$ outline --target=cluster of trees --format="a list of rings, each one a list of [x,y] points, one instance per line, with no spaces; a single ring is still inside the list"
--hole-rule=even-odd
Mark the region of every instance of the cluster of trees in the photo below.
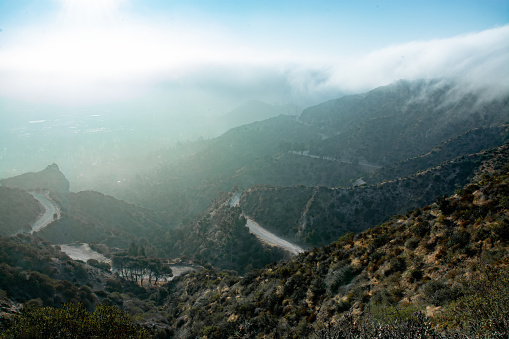
[[[87,265],[72,260],[63,253],[49,243],[40,239],[20,234],[15,237],[0,237],[0,290],[4,290],[9,299],[48,306],[59,306],[67,302],[81,302],[86,308],[91,308],[98,302],[97,297],[87,283],[96,277]]]
[[[150,257],[145,256],[145,252],[144,247],[140,247],[133,241],[127,251],[118,253],[113,256],[112,265],[113,270],[123,278],[138,283],[143,286],[144,281],[148,283],[149,286],[153,285],[155,286],[163,278],[170,277],[173,275],[171,267],[163,262],[162,258]]]

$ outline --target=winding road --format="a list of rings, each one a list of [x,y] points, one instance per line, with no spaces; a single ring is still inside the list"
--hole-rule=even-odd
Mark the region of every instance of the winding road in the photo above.
[[[286,250],[295,255],[306,251],[300,247],[285,240],[270,232],[262,227],[257,223],[253,220],[244,215],[246,219],[246,225],[249,229],[250,233],[254,234],[259,240],[271,246],[279,247]],[[241,196],[242,192],[236,192],[231,198],[229,202],[229,206],[232,207],[239,206]]]
[[[44,207],[45,211],[32,226],[31,234],[36,231],[38,231],[46,226],[54,220],[54,215],[56,214],[58,219],[60,215],[60,210],[48,197],[43,194],[31,192],[28,192]]]
[[[284,249],[296,255],[297,254],[304,252],[304,249],[281,238],[265,229],[258,224],[254,221],[248,218],[246,225],[249,228],[250,232],[267,244],[272,246],[276,246]]]
[[[325,156],[321,156],[309,154],[309,151],[290,151],[289,153],[306,157],[331,161],[342,163],[351,164],[355,163],[353,161],[343,160],[332,157]],[[374,170],[381,168],[382,166],[374,164],[369,163],[363,160],[359,160],[358,165],[361,166],[368,167]]]

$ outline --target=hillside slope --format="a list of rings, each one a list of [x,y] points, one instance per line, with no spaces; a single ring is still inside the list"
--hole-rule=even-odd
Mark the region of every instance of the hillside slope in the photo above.
[[[400,178],[375,185],[366,185],[350,188],[332,188],[320,187],[312,188],[300,186],[286,187],[275,187],[259,186],[251,188],[242,194],[240,205],[244,213],[277,234],[310,246],[315,246],[328,243],[348,232],[359,232],[384,221],[395,214],[403,214],[412,209],[430,204],[440,195],[448,195],[469,182],[480,165],[493,157],[509,157],[509,144],[497,148],[458,158],[440,165],[404,178]]]
[[[33,173],[32,172],[5,179],[0,179],[0,185],[10,187],[18,188],[24,190],[31,190],[44,189],[59,193],[64,194],[69,192],[69,182],[64,175],[59,169],[58,165],[54,164],[47,166],[44,170]]]
[[[33,223],[43,211],[42,207],[34,197],[28,193],[19,189],[0,186],[0,235],[7,236],[30,229]]]
[[[458,330],[467,338],[473,338],[477,330],[481,333],[508,332],[509,324],[503,322],[509,315],[509,296],[505,285],[509,280],[507,256],[509,252],[509,171],[507,157],[499,157],[485,166],[493,173],[485,172],[477,181],[463,188],[458,194],[421,209],[417,209],[357,235],[349,234],[331,244],[302,254],[288,262],[271,265],[264,269],[251,272],[241,279],[224,272],[202,271],[179,277],[170,283],[170,297],[165,306],[169,314],[173,334],[181,339],[205,335],[209,338],[258,336],[265,337],[315,337],[316,332],[324,335],[349,330],[351,335],[357,331],[362,339],[373,336],[385,329],[394,336],[410,335],[408,326],[426,333],[422,338],[431,338],[437,325],[445,330],[449,326]],[[412,322],[384,327],[380,324],[407,318]],[[411,316],[417,310],[431,318],[425,319]],[[451,338],[458,333],[443,334],[442,338]],[[486,313],[473,315],[476,309]],[[373,320],[379,321],[371,326]]]
[[[436,80],[430,81],[410,81],[400,80],[389,85],[377,88],[365,94],[339,98],[304,110],[300,118],[304,122],[317,129],[328,137],[310,148],[310,153],[346,159],[364,159],[370,162],[386,165],[425,153],[454,136],[475,128],[495,126],[507,122],[509,118],[509,96],[487,100],[477,93],[468,91],[459,84]]]
[[[188,257],[203,264],[207,263],[222,269],[234,270],[242,274],[256,268],[261,268],[273,262],[290,257],[288,253],[279,248],[266,245],[258,240],[249,230],[246,226],[246,221],[239,207],[231,207],[224,203],[218,206],[213,206],[204,215],[197,218],[191,223],[175,230],[169,231],[164,238],[152,243],[159,251],[159,256],[178,257]]]
[[[459,154],[464,155],[475,153],[496,147],[503,144],[509,140],[509,125],[503,124],[495,126],[483,128],[475,128],[464,133],[456,136],[435,147],[431,151],[416,157],[409,158],[397,163],[380,168],[369,175],[365,178],[366,182],[373,184],[408,176],[432,167],[440,165],[442,162],[456,158]]]
[[[165,234],[169,229],[173,228],[170,216],[134,205],[94,191],[84,191],[62,195],[53,195],[53,199],[62,206],[62,215],[60,219],[54,221],[46,227],[34,234],[55,244],[60,244],[74,242],[93,242],[106,244],[113,247],[126,248],[133,239],[145,241],[154,240]]]
[[[183,145],[172,151],[160,152],[158,167],[139,176],[119,183],[115,180],[103,182],[96,189],[121,199],[172,214],[184,224],[206,210],[220,192],[229,192],[235,187],[246,189],[255,185],[316,186],[323,185],[331,188],[348,185],[361,177],[366,178],[380,166],[387,166],[426,154],[436,147],[441,147],[440,155],[408,163],[402,176],[407,176],[457,157],[500,145],[507,139],[507,130],[499,126],[509,122],[509,97],[485,100],[479,93],[466,91],[461,84],[437,81],[399,81],[363,94],[342,97],[305,109],[299,118],[284,115],[235,128],[214,139],[198,142],[187,155]],[[375,177],[369,182],[374,184],[389,177]],[[180,156],[173,156],[174,151]]]
[[[440,196],[429,206],[407,212],[358,234],[347,233],[335,242],[261,269],[248,272],[241,278],[234,272],[209,268],[185,274],[164,285],[143,288],[85,264],[73,261],[50,244],[37,238],[20,235],[13,238],[0,238],[0,296],[35,305],[59,306],[64,301],[82,302],[90,309],[99,304],[117,305],[159,336],[184,338],[271,337],[329,338],[335,335],[355,335],[359,338],[387,337],[458,338],[474,339],[480,334],[503,338],[509,331],[509,294],[506,287],[509,282],[509,167],[508,146],[504,145],[496,149],[478,153],[476,158],[462,157],[475,163],[474,181],[458,190],[450,197]],[[218,204],[212,213],[196,220],[194,231],[198,233],[194,240],[202,238],[203,242],[189,244],[198,248],[219,233],[240,233],[241,219],[239,208],[223,209]],[[78,194],[70,199],[68,207],[79,202],[75,210],[90,213],[100,207],[100,193],[84,192],[85,200]],[[217,262],[232,260],[227,243],[222,253],[202,253],[208,256],[216,256]],[[132,204],[124,207],[136,209]],[[465,164],[458,159],[457,164]]]

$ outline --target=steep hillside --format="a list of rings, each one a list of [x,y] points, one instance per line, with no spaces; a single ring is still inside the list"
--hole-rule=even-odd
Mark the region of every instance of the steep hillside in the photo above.
[[[112,337],[129,329],[133,336],[140,330],[133,322],[119,307],[129,310],[134,306],[124,305],[119,292],[129,293],[132,297],[128,300],[139,300],[134,296],[145,297],[147,291],[133,283],[122,279],[108,271],[109,265],[98,268],[92,266],[93,262],[86,263],[73,261],[56,247],[38,238],[20,235],[10,238],[0,237],[0,338],[25,338],[78,337],[82,338],[95,337]],[[141,337],[138,333],[137,338],[148,338],[148,334]]]
[[[208,212],[191,223],[175,230],[168,232],[163,240],[157,241],[152,245],[159,249],[159,256],[180,257],[185,256],[202,263],[207,263],[219,268],[233,270],[243,274],[255,268],[261,268],[270,263],[289,257],[288,253],[278,248],[265,245],[258,240],[249,230],[246,226],[246,220],[242,215],[239,207],[231,207],[224,203],[217,206],[212,206]]]
[[[438,195],[448,195],[464,185],[473,177],[475,172],[483,162],[494,157],[504,158],[509,156],[509,144],[496,149],[458,158],[414,175],[370,186],[366,185],[352,188],[300,187],[274,187],[260,186],[251,188],[242,194],[240,205],[244,213],[277,234],[309,246],[315,246],[328,243],[345,233],[362,231],[386,220],[394,214],[404,214],[409,210],[432,203]]]
[[[34,299],[46,306],[59,306],[63,303],[71,300],[84,302],[88,308],[100,303],[97,296],[92,293],[91,287],[97,290],[106,288],[107,279],[115,279],[112,274],[72,260],[65,254],[48,242],[32,237],[19,235],[11,238],[0,237],[1,250],[0,255],[0,290],[5,291],[10,299],[20,302],[27,302]]]
[[[295,117],[282,115],[278,117],[232,129],[218,138],[203,142],[204,146],[198,151],[176,161],[175,158],[161,159],[162,165],[154,173],[119,185],[115,182],[108,185],[103,185],[100,190],[121,199],[143,205],[149,208],[165,211],[179,217],[183,220],[189,219],[207,209],[220,191],[230,191],[234,185],[249,185],[263,182],[263,177],[257,177],[254,181],[249,175],[245,177],[237,175],[239,170],[263,159],[269,160],[274,155],[287,150],[287,144],[283,142],[300,143],[312,139],[320,138],[317,133],[305,126],[296,122]],[[283,170],[288,174],[288,169]]]
[[[501,145],[509,139],[509,125],[503,123],[502,125],[484,128],[476,128],[454,137],[434,148],[428,153],[415,157],[390,165],[381,168],[364,178],[368,183],[373,184],[395,179],[399,177],[405,177],[440,164],[445,161],[455,158],[459,154],[465,155],[475,153]]]
[[[95,305],[118,305],[138,323],[144,325],[159,337],[193,338],[270,337],[328,338],[354,335],[358,338],[458,338],[472,339],[480,336],[502,338],[509,332],[509,294],[506,287],[509,282],[509,165],[506,146],[494,151],[481,153],[486,155],[474,182],[460,189],[451,197],[439,196],[434,204],[393,218],[383,224],[357,234],[348,233],[333,243],[251,272],[239,277],[236,272],[209,268],[181,275],[165,285],[141,287],[86,264],[73,261],[46,241],[21,235],[13,238],[0,238],[0,297],[27,303],[23,314],[4,318],[0,326],[1,335],[29,329],[43,330],[55,309],[37,308],[38,304],[57,307],[64,301],[82,302],[91,312]],[[219,244],[214,249],[227,249],[223,252],[208,251],[202,254],[216,258],[218,263],[232,259],[228,244],[221,243],[219,233],[241,233],[242,219],[238,208],[228,208],[220,200],[208,216],[198,219],[190,232],[198,232],[193,241],[203,238],[201,243],[187,243],[199,249],[207,249],[211,243]],[[121,311],[115,311],[109,319],[116,324],[118,319],[131,324]]]
[[[473,338],[480,333],[508,333],[509,297],[506,287],[509,277],[507,256],[509,252],[509,207],[508,203],[509,171],[506,156],[504,168],[493,175],[484,174],[481,181],[470,184],[453,197],[439,199],[437,203],[422,209],[417,209],[357,235],[350,233],[331,244],[300,255],[285,263],[274,264],[262,270],[251,272],[241,279],[224,272],[202,271],[175,278],[169,286],[170,298],[165,304],[174,336],[181,338],[204,336],[209,338],[258,336],[265,337],[311,337],[330,338],[334,333],[348,335],[358,333],[358,338],[369,338],[385,333],[386,337],[415,337],[410,330],[421,333],[420,338],[452,338],[460,334],[467,338]],[[444,332],[453,329],[461,333]],[[418,310],[421,314],[413,315]]]
[[[101,183],[96,189],[121,199],[175,215],[183,223],[189,222],[193,217],[205,211],[220,192],[229,192],[236,186],[243,190],[259,184],[292,186],[297,185],[335,187],[349,185],[360,177],[369,178],[369,174],[381,166],[391,166],[407,159],[422,156],[438,146],[441,152],[434,150],[433,155],[397,165],[398,176],[407,176],[449,160],[487,148],[499,146],[507,139],[507,127],[499,127],[509,120],[509,97],[486,100],[477,93],[464,90],[460,84],[437,81],[399,81],[363,94],[342,97],[304,110],[300,117],[284,115],[232,129],[218,137],[193,144],[192,153],[180,152],[184,145],[157,155],[161,165],[152,170],[120,182],[116,179]],[[392,166],[386,173],[374,176],[370,183],[391,179]]]
[[[0,186],[0,235],[7,236],[30,229],[33,223],[43,211],[42,207],[34,197],[28,193],[18,189],[5,187]]]
[[[64,194],[69,192],[69,182],[56,164],[48,165],[44,170],[34,173],[31,172],[5,179],[0,179],[0,185],[9,187],[13,187],[25,190],[29,190],[44,189],[59,193],[63,193]]]
[[[4,187],[0,186],[0,211],[3,211],[0,218],[1,234],[10,235],[25,228],[36,220],[39,214],[43,212],[42,207],[29,193],[19,190],[49,190],[48,194],[61,210],[60,218],[56,219],[47,226],[36,232],[36,235],[56,244],[75,242],[94,242],[106,244],[113,247],[127,247],[134,238],[146,242],[161,238],[169,230],[175,227],[177,223],[176,218],[168,213],[158,212],[122,201],[95,191],[86,191],[74,193],[68,191],[69,183],[56,164],[52,164],[42,171],[35,173],[28,173],[2,180],[2,185],[7,186],[19,187],[20,189]]]
[[[328,137],[309,149],[314,154],[330,156],[343,159],[365,159],[370,162],[384,165],[396,162],[428,152],[435,146],[451,138],[474,128],[487,127],[507,123],[509,116],[509,97],[485,101],[479,94],[470,92],[462,88],[460,84],[449,83],[442,81],[407,81],[401,80],[392,84],[375,89],[365,94],[340,98],[304,110],[300,118],[304,122],[317,129]]]
[[[58,244],[74,242],[92,242],[103,243],[115,247],[127,247],[133,239],[155,240],[172,228],[171,218],[167,215],[133,205],[98,192],[90,191],[72,193],[62,196],[54,195],[53,197],[62,207],[62,216],[35,234],[53,243]]]

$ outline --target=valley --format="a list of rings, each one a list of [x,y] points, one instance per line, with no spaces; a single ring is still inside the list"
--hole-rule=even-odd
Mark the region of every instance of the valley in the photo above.
[[[480,292],[467,286],[479,286],[496,274],[486,294],[499,293],[504,304],[508,294],[499,290],[507,278],[508,224],[509,95],[487,100],[478,91],[458,91],[458,83],[435,80],[398,81],[365,93],[341,97],[305,109],[300,116],[278,115],[236,126],[216,137],[177,144],[143,156],[154,157],[128,174],[116,173],[115,165],[96,180],[82,178],[91,185],[78,193],[71,190],[73,184],[56,163],[38,171],[0,179],[0,229],[2,245],[0,268],[0,296],[10,302],[52,309],[67,303],[80,303],[88,312],[106,306],[124,311],[137,326],[153,336],[182,338],[261,337],[282,337],[289,333],[297,337],[324,338],[345,328],[372,333],[375,324],[400,326],[398,331],[424,317],[435,335],[443,328],[443,339],[459,331],[473,339],[469,321],[490,334],[506,325],[495,317],[508,315],[507,308],[491,298],[479,307],[500,307],[498,313],[481,324],[469,317],[467,303]],[[23,313],[11,312],[4,316],[23,320]],[[258,103],[248,107],[266,107]]]

